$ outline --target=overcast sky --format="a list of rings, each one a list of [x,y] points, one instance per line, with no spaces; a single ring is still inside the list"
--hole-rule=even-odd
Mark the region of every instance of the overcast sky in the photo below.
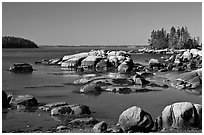
[[[21,37],[29,39],[40,45],[60,45],[58,44],[67,45],[94,44],[113,45],[120,44],[118,45],[129,44],[147,44],[148,39],[152,30],[157,30],[163,28],[168,32],[172,26],[177,27],[187,26],[188,29],[192,37],[198,37],[202,38],[202,3],[139,3],[135,2],[131,3],[73,3],[67,2],[69,3],[3,3],[2,8],[2,35],[5,36],[7,35]]]

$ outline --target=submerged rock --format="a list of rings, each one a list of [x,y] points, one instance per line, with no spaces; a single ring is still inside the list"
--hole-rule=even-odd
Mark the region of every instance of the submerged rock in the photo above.
[[[163,129],[168,129],[172,128],[181,129],[198,128],[202,127],[200,125],[201,117],[199,117],[198,113],[194,105],[195,104],[193,104],[189,102],[179,102],[171,105],[166,106],[162,112],[162,123]],[[197,110],[199,110],[203,109],[199,106],[200,109]]]
[[[14,63],[16,64],[12,64],[14,65],[10,67],[9,70],[9,71],[19,73],[28,73],[33,72],[33,69],[31,65],[27,63]]]
[[[97,92],[101,92],[102,90],[100,86],[94,83],[91,83],[87,84],[80,89],[80,92],[83,93]]]
[[[59,115],[66,115],[73,114],[73,110],[72,112],[71,106],[70,108],[67,104],[67,106],[62,106],[54,108],[51,110],[51,114],[52,116]]]
[[[119,125],[124,132],[147,132],[151,131],[151,129],[153,126],[153,121],[151,115],[146,112],[139,107],[135,106],[134,106],[130,108],[129,108],[122,113],[119,118],[119,120],[117,124],[118,125]]]
[[[77,118],[69,122],[71,124],[75,124],[79,125],[80,124],[93,125],[99,122],[99,121],[92,117],[88,118]]]

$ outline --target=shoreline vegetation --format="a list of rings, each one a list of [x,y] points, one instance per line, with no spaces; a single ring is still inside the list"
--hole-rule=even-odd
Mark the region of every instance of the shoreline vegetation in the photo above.
[[[30,40],[18,37],[4,36],[6,37],[2,37],[2,48],[38,48],[37,44],[32,41],[30,41]]]

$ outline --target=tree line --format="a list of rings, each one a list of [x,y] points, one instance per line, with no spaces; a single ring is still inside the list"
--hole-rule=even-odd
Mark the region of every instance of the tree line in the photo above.
[[[168,34],[164,28],[163,28],[160,30],[156,30],[158,31],[153,30],[151,33],[151,38],[147,40],[149,44],[152,49],[163,49],[167,48],[172,49],[187,49],[198,48],[202,45],[199,44],[200,40],[198,36],[196,40],[195,36],[194,38],[190,37],[190,33],[188,31],[187,27],[177,28],[176,30],[173,26],[170,30],[170,31]]]
[[[38,48],[38,47],[34,42],[27,39],[17,37],[5,36],[6,37],[2,37],[2,48]]]

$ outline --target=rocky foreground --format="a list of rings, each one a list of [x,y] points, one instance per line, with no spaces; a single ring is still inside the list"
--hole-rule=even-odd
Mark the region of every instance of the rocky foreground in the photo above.
[[[164,60],[150,59],[148,67],[138,63],[134,63],[130,54],[124,51],[107,51],[101,50],[95,51],[93,50],[88,52],[65,56],[62,58],[47,60],[43,60],[35,64],[57,65],[67,69],[85,73],[88,71],[95,72],[104,72],[115,71],[112,74],[100,76],[87,76],[78,80],[74,81],[72,85],[81,85],[81,88],[76,92],[86,94],[99,94],[102,92],[111,92],[125,94],[135,92],[147,92],[152,90],[147,87],[157,87],[164,88],[173,87],[177,89],[183,89],[187,91],[192,91],[202,87],[202,56],[199,51],[193,50],[188,50],[163,58]],[[188,102],[182,102],[174,103],[165,107],[157,119],[153,120],[150,113],[147,112],[138,106],[133,106],[125,110],[118,118],[118,123],[115,125],[110,125],[104,121],[97,120],[91,116],[93,110],[90,110],[88,106],[76,104],[69,104],[65,102],[50,103],[44,105],[39,103],[36,98],[30,95],[12,96],[8,96],[3,90],[2,103],[3,107],[15,109],[22,111],[33,108],[48,112],[52,117],[61,116],[68,116],[69,119],[65,125],[59,126],[49,132],[96,132],[103,133],[107,132],[111,133],[134,132],[184,132],[199,132],[202,128],[202,105]],[[173,71],[178,73],[172,76],[168,76],[168,74],[163,74],[163,83],[158,84],[146,77],[149,76],[154,76],[158,73],[163,73]],[[10,68],[17,72],[18,72],[18,68],[22,72],[23,70],[18,64],[17,68]],[[27,65],[26,67],[31,67]]]
[[[39,109],[45,111],[49,113],[51,117],[64,116],[68,119],[65,125],[61,125],[50,131],[53,132],[65,132],[79,131],[79,130],[92,132],[103,133],[115,133],[150,132],[162,132],[169,131],[177,129],[177,130],[182,131],[196,130],[198,131],[202,129],[202,105],[198,104],[194,104],[189,102],[180,102],[169,105],[166,106],[161,113],[161,115],[157,119],[153,120],[150,113],[147,112],[141,108],[137,106],[133,106],[123,111],[119,117],[116,125],[110,125],[104,121],[101,121],[91,117],[92,112],[87,105],[69,104],[65,102],[48,103],[43,105],[39,103],[36,98],[30,95],[22,95],[8,96],[6,92],[2,91],[2,97],[3,101],[2,102],[3,108],[17,109],[19,111],[26,111],[34,109]]]

